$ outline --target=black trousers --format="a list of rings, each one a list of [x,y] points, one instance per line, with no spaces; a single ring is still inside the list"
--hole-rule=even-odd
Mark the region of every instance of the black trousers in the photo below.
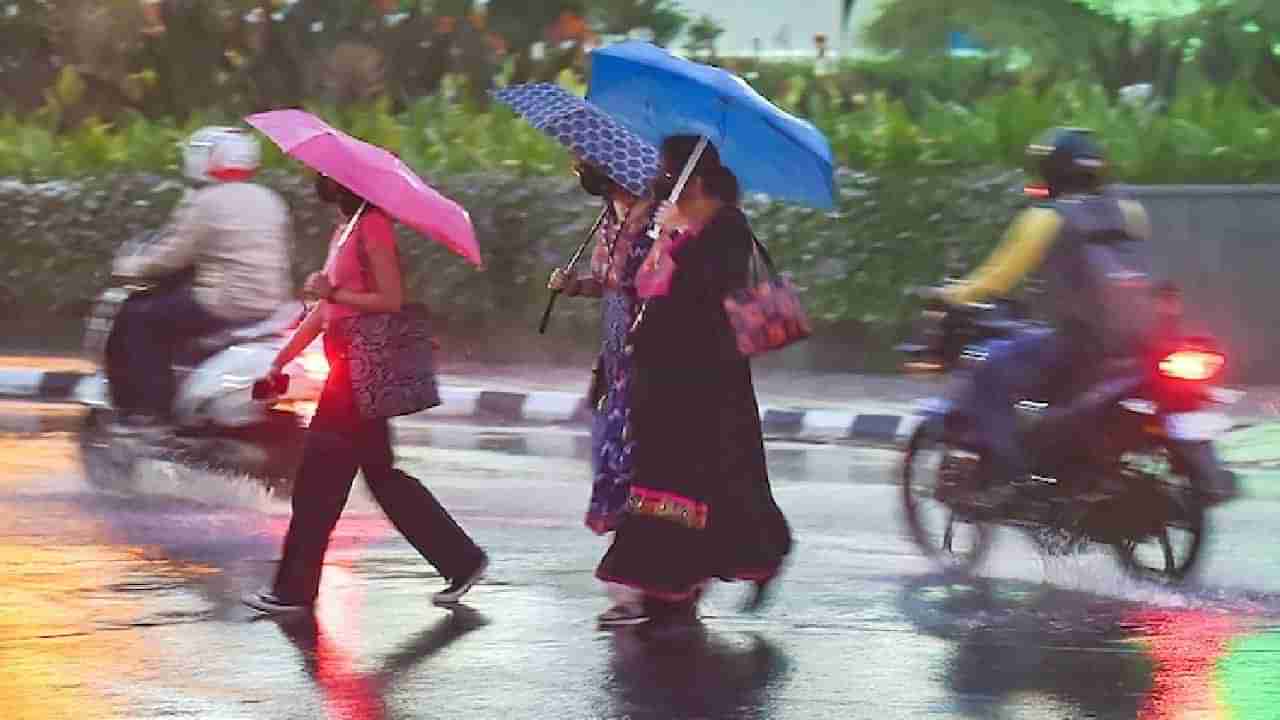
[[[331,535],[346,504],[358,469],[362,471],[374,498],[396,528],[422,556],[448,580],[466,576],[476,569],[485,555],[434,496],[417,479],[395,468],[388,420],[363,420],[355,409],[343,361],[332,348],[326,347],[332,368],[306,440],[304,454],[292,495],[292,514],[273,591],[281,599],[292,602],[310,602],[317,597],[323,561]]]
[[[113,404],[124,413],[143,412],[160,417],[168,417],[176,394],[176,379],[173,368],[178,347],[191,339],[217,332],[234,324],[213,315],[196,301],[188,285],[132,297],[120,308],[107,349],[107,372],[111,383]]]

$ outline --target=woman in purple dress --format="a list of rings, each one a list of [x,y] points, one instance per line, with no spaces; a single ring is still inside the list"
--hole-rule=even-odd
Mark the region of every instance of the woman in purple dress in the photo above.
[[[634,277],[653,243],[646,235],[652,216],[652,205],[610,179],[592,165],[579,161],[575,168],[586,191],[604,198],[606,216],[597,233],[588,274],[574,276],[558,268],[552,275],[549,288],[569,296],[595,298],[602,300],[602,346],[594,368],[591,398],[593,405],[592,442],[592,492],[585,518],[585,525],[600,536],[613,531],[626,511],[634,469],[635,442],[631,427],[631,380],[634,366],[627,337],[639,307]]]

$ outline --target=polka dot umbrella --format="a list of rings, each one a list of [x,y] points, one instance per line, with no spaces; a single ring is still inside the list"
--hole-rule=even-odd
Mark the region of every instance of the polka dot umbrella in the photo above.
[[[495,92],[495,98],[510,107],[534,127],[555,139],[580,157],[598,168],[619,185],[637,197],[645,197],[658,166],[658,150],[588,101],[548,82],[512,86]]]
[[[555,139],[582,159],[593,165],[628,192],[637,197],[646,197],[658,167],[658,150],[589,102],[557,85],[549,83],[532,83],[512,86],[494,92],[494,97],[511,108],[534,127]],[[572,271],[607,215],[606,209],[600,215],[584,240],[565,267],[565,271]],[[553,292],[540,322],[539,333],[545,332],[558,292]]]

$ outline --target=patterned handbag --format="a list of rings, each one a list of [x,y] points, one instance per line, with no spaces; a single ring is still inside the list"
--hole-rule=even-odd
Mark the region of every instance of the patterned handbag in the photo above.
[[[809,337],[812,333],[811,324],[792,283],[778,273],[771,258],[763,244],[753,236],[754,247],[752,281],[748,287],[735,291],[724,299],[724,306],[735,335],[739,352],[748,357],[778,349]],[[762,263],[766,268],[765,278],[761,278],[759,268]]]
[[[362,417],[369,419],[386,418],[418,412],[441,404],[436,378],[433,337],[429,312],[425,304],[405,304],[399,312],[362,313],[338,320],[331,329],[341,341],[348,367],[355,405]],[[369,287],[373,287],[369,262],[361,237],[357,251]],[[351,233],[362,212],[363,208],[352,219],[341,242]]]

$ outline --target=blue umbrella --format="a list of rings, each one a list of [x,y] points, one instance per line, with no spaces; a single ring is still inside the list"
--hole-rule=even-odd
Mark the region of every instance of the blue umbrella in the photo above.
[[[658,154],[655,146],[647,142],[589,102],[557,85],[549,83],[536,83],[511,86],[495,92],[494,97],[512,108],[535,128],[549,135],[603,172],[633,195],[645,197],[658,166]]]
[[[593,52],[588,100],[635,130],[640,137],[656,145],[669,135],[700,135],[715,144],[723,163],[735,173],[744,189],[822,209],[833,207],[835,198],[832,153],[827,139],[816,127],[777,108],[736,75],[713,67],[683,60],[647,42],[625,41]]]

